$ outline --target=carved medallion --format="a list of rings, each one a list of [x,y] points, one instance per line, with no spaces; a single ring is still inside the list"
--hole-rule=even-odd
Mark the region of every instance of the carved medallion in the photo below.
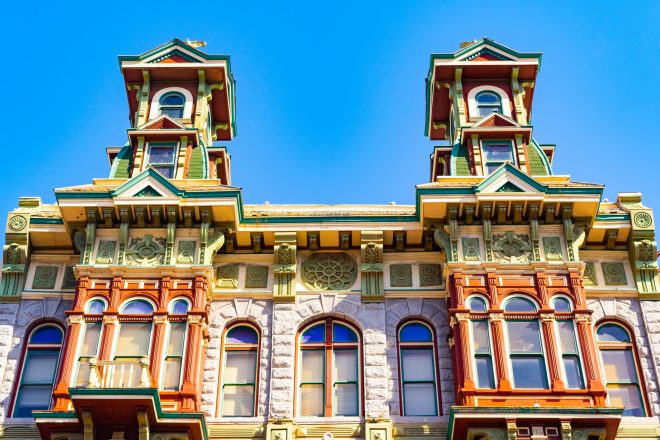
[[[357,277],[357,266],[354,260],[348,255],[344,253],[319,253],[311,256],[302,263],[302,279],[305,285],[311,290],[346,290],[353,286]]]
[[[493,239],[494,243],[492,249],[494,256],[496,260],[514,263],[528,263],[530,254],[532,250],[529,240],[529,236],[523,234],[519,235],[512,232],[506,232],[506,234],[499,234],[493,235]]]
[[[32,289],[54,289],[58,271],[58,266],[37,266],[35,270],[32,285]]]
[[[640,228],[648,228],[652,223],[652,218],[650,214],[646,212],[637,212],[634,216],[633,220],[636,226]]]
[[[419,268],[420,286],[421,287],[439,286],[443,284],[442,271],[442,266],[439,264],[420,264]]]
[[[15,215],[9,219],[8,224],[9,229],[16,232],[21,231],[27,226],[27,218],[21,215]]]
[[[163,262],[165,251],[165,238],[155,238],[151,235],[147,235],[143,238],[131,238],[129,245],[129,250],[126,252],[128,265],[137,266],[152,266],[162,264]]]
[[[248,265],[246,271],[245,288],[266,288],[268,284],[268,266],[256,266]]]
[[[409,264],[393,264],[389,266],[390,272],[390,283],[391,287],[412,287],[412,266]]]
[[[227,265],[218,266],[216,270],[216,286],[220,288],[230,288],[234,289],[238,287],[239,264],[229,264]]]
[[[606,285],[627,285],[627,277],[626,277],[624,264],[620,262],[605,262],[601,264]]]

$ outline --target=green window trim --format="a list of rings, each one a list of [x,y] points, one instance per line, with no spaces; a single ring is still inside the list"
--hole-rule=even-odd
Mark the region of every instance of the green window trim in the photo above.
[[[176,170],[179,148],[180,147],[179,142],[147,142],[147,156],[145,162],[145,167],[150,166],[162,174],[167,178],[176,178]],[[172,148],[172,161],[152,162],[152,148]],[[169,176],[162,172],[161,170],[169,170]]]
[[[549,389],[548,369],[544,349],[541,325],[539,319],[526,319],[524,320],[507,320],[507,347],[509,354],[509,364],[511,371],[512,384],[514,389]],[[531,322],[536,323],[537,331],[538,351],[533,352],[529,351],[515,351],[511,349],[510,323]],[[540,360],[542,387],[532,387],[534,388],[517,386],[516,381],[515,369],[513,364],[515,359],[535,359]]]
[[[261,339],[260,334],[253,326],[244,324],[238,324],[226,330],[223,337],[223,344],[222,375],[221,380],[220,397],[218,409],[220,417],[252,417],[256,416],[256,407],[258,388],[259,364],[259,352]],[[228,389],[237,389],[240,387],[250,387],[252,400],[251,399],[250,412],[247,414],[224,414],[225,407],[224,407]],[[227,381],[228,369],[227,364],[230,354],[246,354],[253,355],[253,359],[248,361],[253,363],[252,367],[253,373],[250,379],[241,381]],[[226,342],[230,331],[241,327],[246,327],[252,330],[256,335],[256,343],[240,342]]]
[[[187,343],[188,331],[188,327],[186,321],[175,321],[168,323],[168,342],[166,346],[167,349],[165,353],[161,370],[161,379],[159,382],[161,389],[169,391],[179,391],[181,386],[182,377],[184,369],[184,362]],[[167,376],[167,371],[168,361],[174,360],[179,359],[179,372],[177,384],[175,387],[165,387],[165,379]],[[170,341],[172,334],[172,330],[173,326],[183,326],[183,335],[179,349],[179,353],[175,354],[170,353]]]
[[[497,386],[497,379],[495,373],[493,361],[492,346],[490,323],[488,320],[471,320],[471,328],[472,350],[474,357],[473,365],[475,369],[476,388],[480,389],[495,389]],[[486,334],[488,346],[482,351],[477,351],[475,337],[475,328],[478,323],[486,323]],[[480,359],[485,359],[489,368],[489,372],[490,386],[481,386],[477,362]],[[482,301],[486,304],[483,298],[479,297],[473,297]]]

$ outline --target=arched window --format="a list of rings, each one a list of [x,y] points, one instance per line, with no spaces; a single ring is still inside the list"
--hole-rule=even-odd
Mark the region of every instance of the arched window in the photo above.
[[[642,387],[639,379],[640,377],[639,363],[629,331],[619,324],[611,322],[606,322],[597,327],[597,340],[604,370],[608,397],[611,405],[624,407],[623,416],[646,416],[646,408],[642,392]]]
[[[406,416],[438,416],[438,410],[435,344],[432,329],[423,322],[413,321],[402,326],[398,332],[400,377],[402,397],[402,414]]]
[[[140,382],[140,368],[135,368],[143,358],[148,358],[150,352],[152,321],[151,316],[145,317],[153,314],[154,306],[149,302],[143,299],[134,299],[124,304],[120,309],[119,321],[120,321],[118,336],[116,341],[114,358],[115,362],[133,364],[134,368],[126,368],[119,371],[125,371],[124,375],[115,374],[108,376],[117,382],[112,385],[127,384],[132,384],[135,386]],[[124,318],[125,315],[130,315],[134,318],[129,321]]]
[[[167,343],[165,347],[164,363],[162,368],[161,389],[174,391],[179,390],[181,379],[187,330],[187,322],[181,318],[175,321],[171,318],[168,325]],[[189,308],[189,302],[184,299],[176,299],[170,303],[170,315],[186,315]]]
[[[553,306],[556,312],[563,313],[568,313],[572,312],[572,305],[569,299],[559,296],[553,299]]]
[[[482,313],[487,311],[487,304],[485,300],[483,298],[474,296],[468,300],[468,307],[471,312],[478,313]]]
[[[183,118],[184,112],[185,98],[182,93],[174,92],[168,92],[161,96],[159,102],[160,106],[159,111],[159,115],[166,115],[172,118]]]
[[[508,347],[514,388],[548,389],[548,381],[540,325],[539,321],[536,315],[537,307],[531,300],[521,297],[513,297],[505,302],[504,308],[508,340]]]
[[[187,314],[190,306],[188,301],[184,299],[175,299],[171,304],[170,308],[171,314],[183,315]]]
[[[360,412],[360,390],[359,339],[357,332],[346,324],[327,317],[324,321],[314,323],[303,329],[299,342],[300,346],[299,385],[298,396],[300,416],[358,416]]]
[[[224,358],[221,401],[221,415],[226,417],[233,416],[255,416],[257,377],[258,373],[257,364],[259,344],[259,336],[256,330],[248,325],[242,324],[231,328],[225,333],[224,348]]]
[[[86,312],[87,314],[98,315],[102,314],[105,310],[106,309],[106,305],[105,301],[101,299],[96,298],[91,300],[87,303]]]
[[[475,99],[477,108],[477,112],[480,118],[488,115],[495,112],[502,114],[502,106],[501,99],[500,95],[495,92],[491,91],[484,91],[477,93]]]
[[[56,375],[63,337],[63,332],[60,327],[50,324],[45,324],[34,329],[28,337],[21,369],[20,378],[13,410],[13,417],[32,417],[32,410],[47,410],[50,405],[54,380]]]

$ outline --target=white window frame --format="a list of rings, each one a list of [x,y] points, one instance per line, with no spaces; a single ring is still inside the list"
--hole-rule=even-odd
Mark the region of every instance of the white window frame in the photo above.
[[[184,104],[183,117],[177,119],[182,120],[189,120],[192,118],[193,100],[193,96],[191,92],[184,88],[180,87],[168,87],[163,89],[162,89],[155,93],[151,101],[149,115],[149,120],[157,119],[160,115],[160,100],[162,96],[168,93],[175,92],[182,94],[185,100]]]
[[[180,141],[155,141],[151,142],[146,142],[146,154],[143,163],[143,169],[150,167],[159,167],[170,166],[169,164],[161,163],[154,164],[150,163],[151,149],[153,147],[158,147],[169,146],[174,145],[173,161],[171,165],[172,167],[172,175],[169,179],[177,179],[177,167],[181,145]]]
[[[221,346],[221,350],[220,375],[218,383],[218,400],[216,412],[217,417],[248,419],[258,417],[258,398],[261,390],[259,382],[261,377],[260,365],[261,357],[262,334],[259,328],[254,324],[250,322],[240,321],[226,326],[222,333]],[[228,334],[232,329],[245,326],[249,327],[255,331],[257,335],[257,344],[254,350],[255,354],[255,376],[253,404],[253,416],[225,416],[222,412],[224,401],[224,392],[226,368],[227,354],[230,350],[226,350],[226,339]]]
[[[499,95],[502,108],[502,114],[512,119],[511,108],[511,103],[508,95],[502,88],[492,85],[483,85],[474,88],[469,92],[467,97],[468,105],[469,121],[477,121],[477,120],[489,117],[490,115],[483,117],[478,115],[478,109],[476,100],[476,96],[478,93],[487,91]]]
[[[511,154],[514,161],[510,162],[512,166],[519,168],[517,155],[517,151],[515,142],[511,139],[479,139],[479,146],[481,155],[481,159],[482,171],[484,176],[488,176],[490,173],[487,168],[488,161],[486,156],[484,147],[490,144],[495,145],[501,144],[502,145],[506,143],[511,147]],[[503,161],[500,166],[505,163],[508,163]]]
[[[188,339],[189,327],[187,319],[186,320],[168,321],[167,324],[162,357],[160,360],[161,364],[159,381],[158,383],[160,391],[180,391],[185,367],[186,356],[188,344]],[[181,368],[178,384],[178,390],[164,390],[164,381],[166,366],[166,360],[168,356],[167,350],[170,343],[171,325],[175,323],[183,323],[185,326],[181,359]]]
[[[104,322],[100,321],[91,321],[87,322],[83,321],[82,330],[79,334],[79,338],[76,347],[75,357],[76,363],[73,373],[70,378],[70,387],[76,387],[76,383],[78,378],[80,362],[81,350],[82,346],[87,330],[88,325],[93,324],[101,324],[96,350],[96,356],[98,357],[105,328]],[[92,300],[97,298],[92,298],[88,303]]]

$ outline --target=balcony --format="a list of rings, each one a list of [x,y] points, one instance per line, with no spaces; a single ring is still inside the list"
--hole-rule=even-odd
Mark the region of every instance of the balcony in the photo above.
[[[99,388],[103,389],[112,388],[148,388],[151,384],[151,380],[149,370],[149,362],[148,358],[144,357],[139,360],[128,360],[100,361],[94,357],[89,360],[89,374],[85,388]]]

